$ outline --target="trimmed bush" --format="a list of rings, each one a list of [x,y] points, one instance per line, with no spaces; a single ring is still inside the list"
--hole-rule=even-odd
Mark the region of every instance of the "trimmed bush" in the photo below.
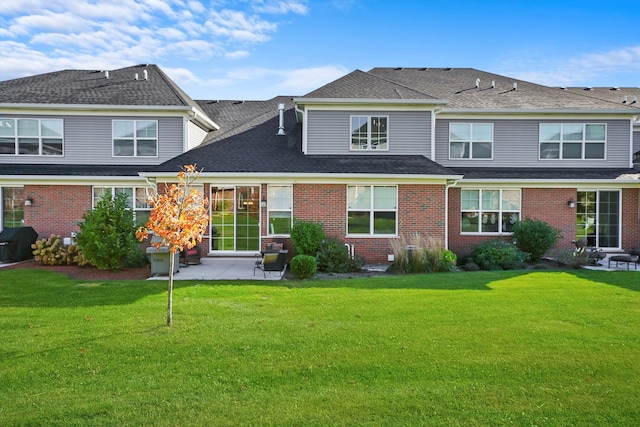
[[[291,238],[295,253],[298,254],[308,255],[315,257],[317,254],[321,243],[325,237],[325,235],[321,224],[313,221],[295,221],[291,231]]]
[[[316,273],[317,269],[317,265],[315,257],[308,255],[301,254],[293,257],[290,263],[291,271],[295,274],[298,279],[304,279],[312,276]]]
[[[90,263],[103,270],[118,270],[124,267],[140,266],[141,257],[132,253],[139,252],[143,254],[135,234],[136,229],[132,211],[127,208],[127,199],[125,194],[119,193],[114,199],[109,191],[97,204],[95,209],[87,211],[83,216],[84,222],[79,223],[80,232],[76,238],[81,250]]]
[[[560,236],[560,231],[543,221],[528,219],[515,223],[512,229],[513,237],[516,241],[516,245],[521,251],[529,254],[531,261],[536,262],[542,259],[546,252],[555,246]]]
[[[488,240],[474,247],[471,255],[474,263],[484,270],[510,270],[523,268],[525,263],[529,258],[529,254],[521,251],[513,244],[500,240]]]
[[[318,250],[317,259],[318,271],[341,273],[353,272],[360,271],[363,264],[362,258],[357,256],[353,259],[350,256],[348,249],[343,242],[335,238],[327,238],[322,241]]]

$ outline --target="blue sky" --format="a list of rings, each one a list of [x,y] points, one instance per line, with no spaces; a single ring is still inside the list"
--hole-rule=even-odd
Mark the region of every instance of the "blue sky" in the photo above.
[[[374,67],[469,67],[551,86],[640,86],[640,0],[444,0],[108,0],[5,0],[0,8],[0,81],[64,69],[113,69],[143,63],[159,64],[193,99],[261,100],[278,95],[302,95],[355,69],[368,70]]]

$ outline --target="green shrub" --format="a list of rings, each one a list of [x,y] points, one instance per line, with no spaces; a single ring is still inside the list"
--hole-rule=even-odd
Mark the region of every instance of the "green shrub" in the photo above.
[[[335,238],[326,238],[321,243],[318,250],[317,259],[317,267],[319,271],[341,273],[360,271],[363,264],[362,258],[357,256],[352,259],[347,248],[343,242]]]
[[[292,272],[300,279],[304,279],[312,276],[316,273],[317,269],[317,265],[315,257],[308,255],[301,254],[293,257],[290,264]]]
[[[449,250],[444,248],[429,248],[424,250],[424,261],[427,272],[446,272],[455,271],[457,263],[457,258],[456,254]]]
[[[515,245],[501,240],[487,240],[474,247],[471,255],[474,263],[484,270],[510,270],[523,268],[525,263],[529,258],[528,254],[519,250]]]
[[[291,238],[295,253],[299,255],[301,254],[315,257],[317,254],[321,243],[325,237],[323,229],[321,224],[311,221],[295,221],[291,231]]]
[[[555,246],[560,236],[560,231],[543,221],[528,219],[515,223],[512,229],[513,237],[516,242],[516,246],[522,251],[529,254],[531,261],[537,262],[541,259],[547,251]]]
[[[134,265],[128,265],[133,260],[137,260],[141,258],[133,253],[138,252],[142,253],[139,243],[136,238],[135,233],[136,229],[132,211],[127,208],[127,199],[125,194],[119,193],[114,199],[108,191],[96,205],[94,209],[86,212],[83,216],[84,222],[79,223],[80,232],[76,238],[77,243],[88,261],[100,269],[107,270],[117,270],[124,267],[134,266],[139,261],[134,261]]]

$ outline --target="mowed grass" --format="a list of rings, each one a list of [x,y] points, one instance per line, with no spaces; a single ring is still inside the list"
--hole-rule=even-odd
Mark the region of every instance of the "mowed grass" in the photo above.
[[[83,282],[40,270],[0,270],[0,425],[95,426],[231,426],[235,425],[452,426],[635,426],[640,424],[640,272],[478,272],[317,281],[247,282],[175,282],[173,328],[166,328],[166,283],[161,281]]]

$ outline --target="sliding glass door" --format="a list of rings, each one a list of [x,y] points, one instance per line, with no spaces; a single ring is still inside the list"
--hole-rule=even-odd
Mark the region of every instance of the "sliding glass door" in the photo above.
[[[588,246],[602,248],[620,248],[620,235],[621,231],[620,222],[620,191],[578,191],[577,216],[576,226],[577,240],[585,236],[588,242]]]
[[[260,186],[218,186],[211,189],[211,251],[220,251],[239,252],[246,251],[259,251],[260,245]]]

